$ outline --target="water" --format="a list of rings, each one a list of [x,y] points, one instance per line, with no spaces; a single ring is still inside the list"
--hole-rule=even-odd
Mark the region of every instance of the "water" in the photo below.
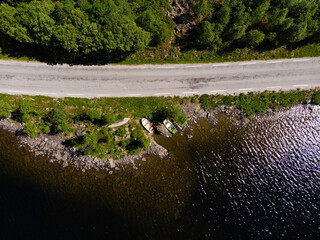
[[[191,139],[176,134],[171,140],[157,135],[156,140],[171,151],[170,158],[162,160],[149,156],[146,162],[137,161],[137,169],[129,166],[111,175],[100,172],[89,172],[83,173],[70,167],[64,169],[58,164],[51,164],[44,158],[34,158],[24,149],[18,149],[15,138],[0,130],[0,212],[1,216],[0,239],[28,238],[37,239],[49,238],[56,239],[109,239],[169,239],[320,239],[320,107],[311,112],[308,108],[298,107],[281,113],[275,117],[258,117],[244,127],[238,127],[224,115],[218,115],[218,125],[214,126],[204,120],[193,126]]]

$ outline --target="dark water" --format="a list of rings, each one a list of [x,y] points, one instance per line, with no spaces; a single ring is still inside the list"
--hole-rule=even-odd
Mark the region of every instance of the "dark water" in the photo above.
[[[50,163],[44,158],[36,158],[27,153],[27,149],[18,149],[16,141],[12,135],[0,130],[0,239],[172,239],[320,239],[320,107],[311,112],[308,108],[298,107],[281,113],[275,117],[261,117],[254,119],[244,127],[237,127],[224,115],[218,115],[219,123],[214,127],[204,120],[193,126],[192,139],[177,135],[170,140],[159,136],[155,139],[171,151],[172,155],[169,159],[161,160],[154,157],[148,157],[146,162],[138,161],[136,167],[130,166],[115,172],[111,175],[100,172],[82,172]]]

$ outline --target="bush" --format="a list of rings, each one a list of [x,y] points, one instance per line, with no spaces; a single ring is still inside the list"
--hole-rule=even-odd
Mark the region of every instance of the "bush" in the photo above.
[[[175,122],[180,122],[178,123],[184,122],[187,118],[186,116],[182,116],[181,113],[181,109],[177,106],[173,105],[169,105],[164,107],[159,107],[156,111],[152,113],[152,118],[151,116],[152,121],[157,121],[161,122],[167,118],[168,118],[174,121]]]
[[[12,108],[11,108],[10,104],[1,100],[0,103],[0,118],[4,118],[2,117],[6,118],[9,117],[9,116],[11,113]]]
[[[123,137],[126,135],[126,131],[124,127],[122,127],[124,126],[120,127],[116,130],[115,134],[118,136]]]
[[[113,113],[109,112],[107,112],[104,116],[104,120],[107,125],[111,125],[111,124],[115,123],[116,119],[115,115]]]
[[[202,108],[206,111],[210,110],[213,107],[212,102],[208,94],[203,94],[199,99],[200,104]]]
[[[98,134],[95,132],[91,132],[89,131],[84,137],[84,144],[85,144],[82,149],[82,150],[85,155],[98,156],[102,157],[105,155],[105,151],[103,147],[98,143],[99,139]]]
[[[35,102],[30,100],[22,100],[19,105],[18,107],[17,114],[16,116],[18,121],[25,123],[28,123],[30,120],[31,119],[31,115],[33,115],[36,113],[35,110]]]
[[[101,118],[101,114],[99,109],[90,109],[87,114],[88,114],[88,116],[91,121],[100,120]]]
[[[36,125],[37,124],[31,123],[33,122],[30,122],[26,123],[26,124],[24,128],[24,132],[30,135],[30,137],[34,138],[35,136],[39,135],[39,131]]]
[[[222,99],[222,105],[229,106],[231,106],[232,105],[234,101],[234,97],[230,95],[226,95],[228,96],[223,96]]]
[[[314,93],[312,103],[318,105],[320,105],[320,92],[319,91]]]
[[[49,123],[46,125],[50,125],[52,130],[52,132],[57,133],[66,132],[64,133],[69,133],[68,122],[68,115],[65,109],[64,105],[60,105],[51,111],[50,112],[48,117]]]

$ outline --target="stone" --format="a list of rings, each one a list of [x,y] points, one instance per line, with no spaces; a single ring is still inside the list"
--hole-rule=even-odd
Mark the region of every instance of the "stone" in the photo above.
[[[84,129],[80,128],[77,128],[79,129],[76,129],[75,133],[77,137],[81,137],[85,135],[86,133]]]
[[[190,134],[188,134],[186,135],[187,139],[190,139],[194,137]]]
[[[110,168],[115,168],[116,165],[115,164],[113,159],[111,159],[113,158],[109,159],[109,164]]]
[[[157,122],[153,125],[155,126],[154,130],[155,128],[155,133],[162,135],[166,137],[172,137],[172,135],[168,130],[162,123]]]

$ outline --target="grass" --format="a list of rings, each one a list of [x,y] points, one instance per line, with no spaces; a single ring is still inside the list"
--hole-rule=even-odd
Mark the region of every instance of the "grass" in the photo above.
[[[315,90],[298,90],[300,89],[286,92],[282,91],[278,92],[274,91],[267,91],[255,93],[251,92],[247,94],[241,94],[237,96],[209,95],[205,94],[200,97],[199,100],[201,106],[204,110],[209,111],[217,107],[224,105],[231,106],[235,106],[246,114],[247,117],[251,117],[253,115],[257,113],[262,113],[270,109],[274,110],[286,107],[290,107],[297,104],[301,104],[312,103],[320,106],[320,92]]]
[[[230,51],[219,53],[213,51],[203,50],[205,51],[194,50],[180,51],[180,49],[176,47],[163,47],[147,48],[137,52],[129,56],[119,64],[160,64],[173,63],[177,64],[188,63],[200,63],[223,62],[239,61],[258,60],[264,60],[288,58],[292,58],[313,57],[320,56],[320,43],[315,43],[297,47],[293,51],[284,46],[270,50],[263,51],[247,48],[238,48]]]

